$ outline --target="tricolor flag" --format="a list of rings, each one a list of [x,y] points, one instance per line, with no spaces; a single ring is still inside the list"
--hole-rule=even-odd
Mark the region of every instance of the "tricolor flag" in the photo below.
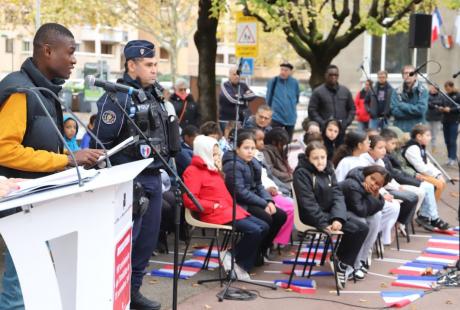
[[[453,244],[457,244],[457,246],[460,242],[458,237],[444,236],[432,236],[428,241],[428,242],[433,243]]]
[[[203,248],[195,250],[192,255],[195,256],[202,257],[206,257],[208,253],[209,248],[207,247],[205,248]],[[212,251],[211,252],[211,257],[216,258],[218,257],[218,252],[216,247],[213,247]]]
[[[381,293],[381,297],[383,298],[386,307],[403,307],[407,305],[416,300],[424,295],[424,291],[382,291]]]
[[[289,289],[290,289],[295,292],[303,294],[312,294],[316,292],[316,283],[314,280],[308,279],[303,279],[301,280],[292,280]],[[288,280],[275,280],[274,282],[276,286],[286,289],[288,288]]]
[[[153,270],[150,273],[150,275],[155,276],[172,278],[174,275],[173,265],[166,265],[159,269]],[[179,276],[180,279],[187,279],[193,276],[198,272],[199,272],[201,268],[198,268],[183,266]]]
[[[413,288],[427,289],[431,289],[436,285],[438,277],[434,276],[417,276],[399,275],[396,280],[391,283],[392,286],[408,287]]]
[[[457,248],[452,248],[441,246],[443,247],[437,246],[428,246],[428,247],[424,249],[424,253],[438,254],[445,255],[457,256],[459,254],[459,250],[458,246],[453,245]]]
[[[458,256],[446,255],[423,253],[422,255],[416,258],[414,262],[421,263],[425,263],[436,264],[446,266],[454,265],[458,259]]]
[[[442,19],[439,11],[437,7],[436,7],[432,15],[432,32],[431,41],[434,42],[439,38],[441,33]]]
[[[333,276],[334,274],[333,272],[329,271],[318,271],[312,270],[311,275],[312,276]],[[303,273],[303,268],[301,269],[295,269],[294,274],[299,277],[301,277]],[[291,274],[292,270],[293,269],[287,269],[282,271],[283,274]],[[305,276],[308,276],[308,270],[305,270]]]
[[[444,269],[445,268],[441,265],[427,264],[419,263],[409,262],[397,268],[390,270],[390,273],[398,275],[402,275],[421,276],[425,274],[430,270],[431,274],[435,274]]]
[[[202,268],[204,263],[205,258],[199,257],[195,258],[194,258],[184,261],[184,266],[200,268]],[[208,269],[214,269],[219,267],[219,264],[218,259],[216,259],[212,258],[211,260],[210,258],[208,265]]]

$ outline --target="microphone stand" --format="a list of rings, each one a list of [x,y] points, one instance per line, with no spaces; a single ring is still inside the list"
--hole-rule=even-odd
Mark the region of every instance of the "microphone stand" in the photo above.
[[[165,158],[156,150],[154,146],[150,140],[137,125],[134,121],[129,115],[127,111],[122,107],[118,100],[115,92],[111,91],[107,91],[107,93],[124,115],[129,123],[134,127],[136,131],[145,141],[151,148],[153,154],[157,156],[162,163],[164,168],[168,171],[168,174],[174,176],[177,183],[180,187],[187,195],[193,202],[198,209],[202,212],[205,211],[201,205],[195,197],[186,186],[175,171],[171,168]],[[175,226],[174,257],[174,261],[173,294],[173,310],[177,310],[177,301],[178,281],[179,277],[178,272],[178,266],[179,262],[178,255],[178,243],[179,233],[180,213],[176,205],[175,216]]]
[[[78,179],[78,184],[81,188],[84,184],[84,182],[81,176],[77,161],[75,157],[74,152],[71,151],[69,146],[65,140],[60,130],[57,126],[52,117],[46,108],[41,98],[36,91],[35,88],[18,88],[17,87],[16,92],[24,93],[28,93],[34,95],[37,99],[41,108],[45,113],[47,117],[50,121],[58,136],[63,144],[69,151],[69,155],[71,156],[72,160],[75,165],[75,167]]]
[[[377,102],[378,100],[378,98],[376,93],[373,87],[372,83],[371,82],[370,88],[371,94],[372,92],[371,97],[373,96],[374,97]],[[371,80],[364,68],[362,64],[360,67],[360,68],[364,75],[365,75],[366,81]],[[379,120],[378,126],[380,130],[380,131],[384,128],[385,116],[384,116],[380,122]]]
[[[230,288],[233,282],[239,282],[256,285],[269,288],[276,290],[276,286],[267,284],[258,283],[254,281],[250,281],[238,279],[235,272],[235,257],[234,253],[235,249],[235,241],[236,206],[236,155],[238,132],[238,126],[235,126],[234,132],[233,149],[233,168],[232,172],[233,176],[233,189],[232,218],[231,243],[231,268],[227,275],[227,278],[225,288],[217,294],[218,301],[221,302],[225,299],[238,300],[244,300],[246,301],[254,299],[256,295],[246,290],[238,288],[232,288],[230,293]],[[239,118],[239,109],[242,104],[241,99],[241,83],[239,80],[237,90],[237,103],[235,107],[235,124],[238,124]],[[221,281],[219,279],[208,281],[200,281],[202,282]],[[240,77],[241,72],[237,69],[237,73]]]

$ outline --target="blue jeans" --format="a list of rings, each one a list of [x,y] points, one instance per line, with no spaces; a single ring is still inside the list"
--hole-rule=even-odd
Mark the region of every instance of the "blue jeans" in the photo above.
[[[374,129],[380,129],[380,130],[388,127],[388,120],[384,119],[385,118],[381,118],[373,119],[371,118],[369,122],[369,128]]]
[[[254,216],[248,216],[248,217],[235,221],[235,227],[236,231],[244,233],[242,237],[236,246],[235,251],[235,259],[239,266],[245,270],[249,272],[254,265],[257,253],[262,241],[265,237],[269,230],[268,224],[262,220]]]
[[[5,250],[4,256],[5,260],[5,270],[2,282],[3,290],[0,296],[0,309],[5,310],[21,310],[25,309],[23,298],[18,277],[12,259],[8,250]]]
[[[358,126],[358,130],[362,131],[366,131],[369,127],[369,122],[364,122],[358,121],[357,128]]]
[[[452,160],[456,160],[457,158],[457,144],[458,126],[459,126],[457,122],[446,122],[444,123],[443,124],[443,128],[444,138],[448,153],[448,159]]]
[[[142,280],[144,275],[145,269],[148,266],[150,258],[157,245],[160,228],[162,204],[162,188],[161,175],[147,175],[143,174],[138,176],[135,180],[141,183],[149,197],[149,206],[145,214],[141,217],[135,217],[133,223],[132,267],[132,273],[131,284],[132,290],[138,290],[142,284]]]
[[[419,213],[420,215],[431,219],[431,220],[435,220],[439,218],[435,196],[435,190],[434,186],[430,183],[426,182],[421,182],[420,188],[421,188],[426,192],[425,197],[420,208]]]

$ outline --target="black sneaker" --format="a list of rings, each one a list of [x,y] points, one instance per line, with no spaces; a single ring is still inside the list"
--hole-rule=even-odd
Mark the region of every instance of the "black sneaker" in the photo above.
[[[337,283],[340,289],[344,289],[345,287],[348,276],[347,275],[347,265],[339,261],[337,261],[335,274],[337,281]]]
[[[161,304],[158,302],[150,300],[141,294],[139,290],[135,290],[131,291],[131,298],[130,309],[145,310],[158,310],[161,308]]]
[[[419,215],[415,220],[415,221],[418,225],[423,227],[425,229],[429,231],[433,231],[434,228],[431,223],[433,222],[427,217],[421,216]]]
[[[436,220],[432,220],[431,223],[432,226],[437,228],[441,230],[447,230],[449,228],[449,224],[448,223],[443,221],[442,219],[438,218]]]
[[[359,268],[363,273],[367,274],[368,272],[369,267],[368,263],[364,261],[360,261],[361,265],[361,267]]]

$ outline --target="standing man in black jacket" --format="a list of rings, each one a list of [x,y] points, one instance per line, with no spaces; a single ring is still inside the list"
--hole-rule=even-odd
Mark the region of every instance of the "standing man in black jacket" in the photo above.
[[[447,148],[448,154],[448,159],[447,166],[453,166],[457,165],[457,143],[458,129],[460,117],[460,95],[456,89],[454,83],[451,81],[447,81],[444,86],[446,92],[449,96],[456,104],[445,99],[444,106],[439,109],[443,114],[443,128],[445,143]]]
[[[391,113],[391,98],[393,90],[392,86],[387,82],[388,74],[386,70],[380,70],[378,73],[378,80],[377,82],[368,94],[365,100],[365,104],[368,110],[371,117],[369,124],[369,128],[382,130],[388,126],[388,121],[390,117]]]
[[[339,70],[337,66],[332,64],[327,67],[325,75],[325,82],[314,90],[310,99],[308,110],[308,114],[311,120],[318,122],[323,129],[326,122],[331,119],[336,119],[341,123],[342,127],[338,138],[338,145],[342,144],[344,135],[348,126],[351,124],[354,119],[356,110],[351,93],[347,87],[338,84]]]

